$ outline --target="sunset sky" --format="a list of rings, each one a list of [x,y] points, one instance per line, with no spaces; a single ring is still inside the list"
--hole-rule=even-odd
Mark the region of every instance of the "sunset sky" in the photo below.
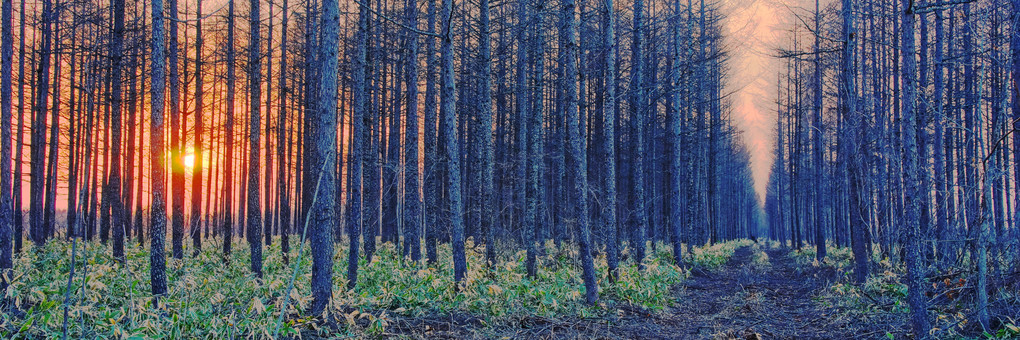
[[[730,53],[728,91],[733,108],[734,122],[743,133],[743,139],[751,153],[751,163],[756,190],[760,200],[764,199],[770,168],[773,162],[774,133],[776,120],[775,90],[779,61],[773,57],[777,48],[782,47],[787,33],[791,28],[794,11],[803,16],[813,14],[814,2],[810,0],[729,0],[722,4],[723,12],[728,13],[725,22],[727,49]],[[820,4],[824,8],[829,1],[824,1]]]

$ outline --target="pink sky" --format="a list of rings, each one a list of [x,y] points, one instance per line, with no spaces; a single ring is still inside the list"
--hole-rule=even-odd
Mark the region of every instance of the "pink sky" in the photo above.
[[[728,85],[726,93],[732,93],[733,117],[735,126],[743,132],[742,138],[751,153],[751,164],[756,191],[763,202],[771,165],[774,161],[772,151],[775,142],[774,133],[776,121],[775,90],[779,61],[771,56],[786,38],[786,32],[791,28],[792,10],[803,16],[813,13],[814,1],[808,0],[722,0],[722,8],[726,18],[724,22],[726,48],[730,55]],[[831,0],[822,0],[823,8]]]

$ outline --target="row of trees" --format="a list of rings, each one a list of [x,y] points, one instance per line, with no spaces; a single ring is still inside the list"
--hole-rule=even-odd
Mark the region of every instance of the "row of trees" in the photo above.
[[[726,68],[717,7],[703,0],[614,2],[521,0],[514,2],[361,1],[309,0],[297,5],[254,0],[240,8],[231,0],[207,13],[201,1],[93,1],[21,3],[17,86],[4,71],[0,195],[0,268],[11,269],[11,254],[22,251],[23,202],[29,202],[29,235],[38,248],[64,228],[67,236],[112,243],[113,258],[123,262],[125,242],[134,235],[139,247],[150,236],[152,292],[157,297],[166,292],[166,248],[174,259],[184,259],[186,246],[197,254],[206,238],[218,239],[227,260],[237,232],[251,248],[251,271],[261,277],[264,248],[278,241],[287,262],[292,234],[307,236],[313,253],[313,314],[323,311],[331,295],[334,244],[348,242],[348,288],[356,287],[359,257],[370,263],[379,242],[393,242],[414,262],[437,262],[438,243],[451,243],[456,280],[465,278],[465,240],[484,245],[489,265],[508,258],[508,251],[526,250],[528,275],[536,276],[538,257],[551,239],[557,247],[577,246],[589,303],[598,298],[593,259],[604,252],[612,279],[625,257],[641,265],[647,245],[670,244],[679,262],[692,245],[757,235],[761,213],[751,181],[748,154],[730,120],[724,93]],[[4,70],[12,68],[13,42],[12,0],[4,0]],[[30,165],[28,197],[20,189],[25,164]],[[67,207],[62,222],[56,207]],[[247,85],[238,98],[237,83]],[[248,21],[235,18],[247,10]]]
[[[821,260],[826,256],[826,242],[839,246],[852,245],[856,261],[855,274],[860,283],[868,277],[872,252],[895,263],[905,263],[915,335],[927,336],[931,327],[926,312],[925,279],[953,268],[974,268],[978,320],[985,329],[989,328],[988,279],[1001,280],[1017,270],[1018,222],[1020,170],[1020,135],[1014,134],[1020,115],[1016,78],[1020,60],[1020,32],[1016,29],[1019,1],[847,1],[825,8],[815,7],[791,34],[791,47],[778,53],[787,61],[779,81],[776,161],[772,169],[766,202],[770,237],[791,242],[795,249],[813,243]]]

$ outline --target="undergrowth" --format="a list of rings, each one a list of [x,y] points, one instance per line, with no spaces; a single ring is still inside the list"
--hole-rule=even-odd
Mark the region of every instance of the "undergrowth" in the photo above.
[[[807,246],[798,251],[791,251],[791,256],[806,270],[823,270],[829,267],[836,272],[835,281],[819,293],[817,300],[825,305],[836,307],[844,317],[854,319],[879,330],[875,335],[882,335],[887,338],[909,338],[908,312],[906,276],[903,264],[894,264],[887,258],[880,258],[877,250],[870,264],[871,273],[863,284],[855,284],[853,273],[853,255],[850,247],[829,247],[826,259],[822,263],[815,259],[815,247]],[[1001,319],[992,330],[982,331],[978,325],[974,309],[973,288],[968,275],[960,275],[963,271],[955,271],[945,275],[937,275],[926,283],[925,295],[929,302],[929,317],[933,321],[931,335],[938,338],[991,339],[1020,339],[1020,319],[1006,315],[997,315]],[[1020,302],[1016,293],[1001,289],[996,289],[997,300],[991,305]]]
[[[415,317],[467,313],[480,316],[489,324],[526,316],[551,317],[599,317],[615,311],[618,305],[631,305],[655,312],[672,305],[671,288],[686,278],[688,273],[675,265],[666,245],[648,255],[642,272],[632,263],[621,263],[619,280],[613,285],[607,280],[605,256],[598,256],[595,261],[600,289],[600,304],[590,307],[583,302],[584,288],[573,249],[554,249],[550,243],[540,261],[538,278],[527,278],[523,251],[510,254],[492,269],[484,266],[484,247],[469,244],[467,254],[469,272],[460,292],[455,289],[449,245],[442,245],[437,265],[414,264],[399,257],[393,244],[382,244],[370,264],[361,259],[357,288],[346,291],[346,248],[338,246],[334,259],[334,289],[331,309],[340,321],[340,329],[325,328],[317,317],[302,315],[312,301],[310,289],[310,258],[306,247],[282,330],[282,336],[299,336],[303,331],[325,336],[382,334],[396,317]],[[282,308],[283,295],[294,266],[284,266],[277,241],[265,249],[264,276],[260,282],[250,273],[248,244],[236,242],[228,263],[224,263],[219,247],[206,247],[195,257],[187,256],[184,261],[168,259],[168,293],[154,306],[149,284],[149,250],[126,246],[126,264],[114,264],[109,247],[97,243],[87,244],[84,251],[79,247],[67,329],[70,338],[192,338],[269,337]],[[0,338],[55,338],[62,335],[64,301],[71,253],[70,243],[54,239],[41,249],[29,248],[16,258],[8,297],[20,311],[5,311],[0,322]],[[738,241],[694,249],[693,265],[711,268],[724,264],[736,248],[746,245]],[[205,244],[219,245],[214,238]],[[296,258],[296,248],[289,258]]]

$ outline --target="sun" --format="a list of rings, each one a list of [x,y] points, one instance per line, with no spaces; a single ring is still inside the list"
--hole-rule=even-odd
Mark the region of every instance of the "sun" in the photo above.
[[[182,162],[185,168],[190,170],[195,168],[195,155],[193,151],[189,149],[187,153],[183,156],[183,158]]]

